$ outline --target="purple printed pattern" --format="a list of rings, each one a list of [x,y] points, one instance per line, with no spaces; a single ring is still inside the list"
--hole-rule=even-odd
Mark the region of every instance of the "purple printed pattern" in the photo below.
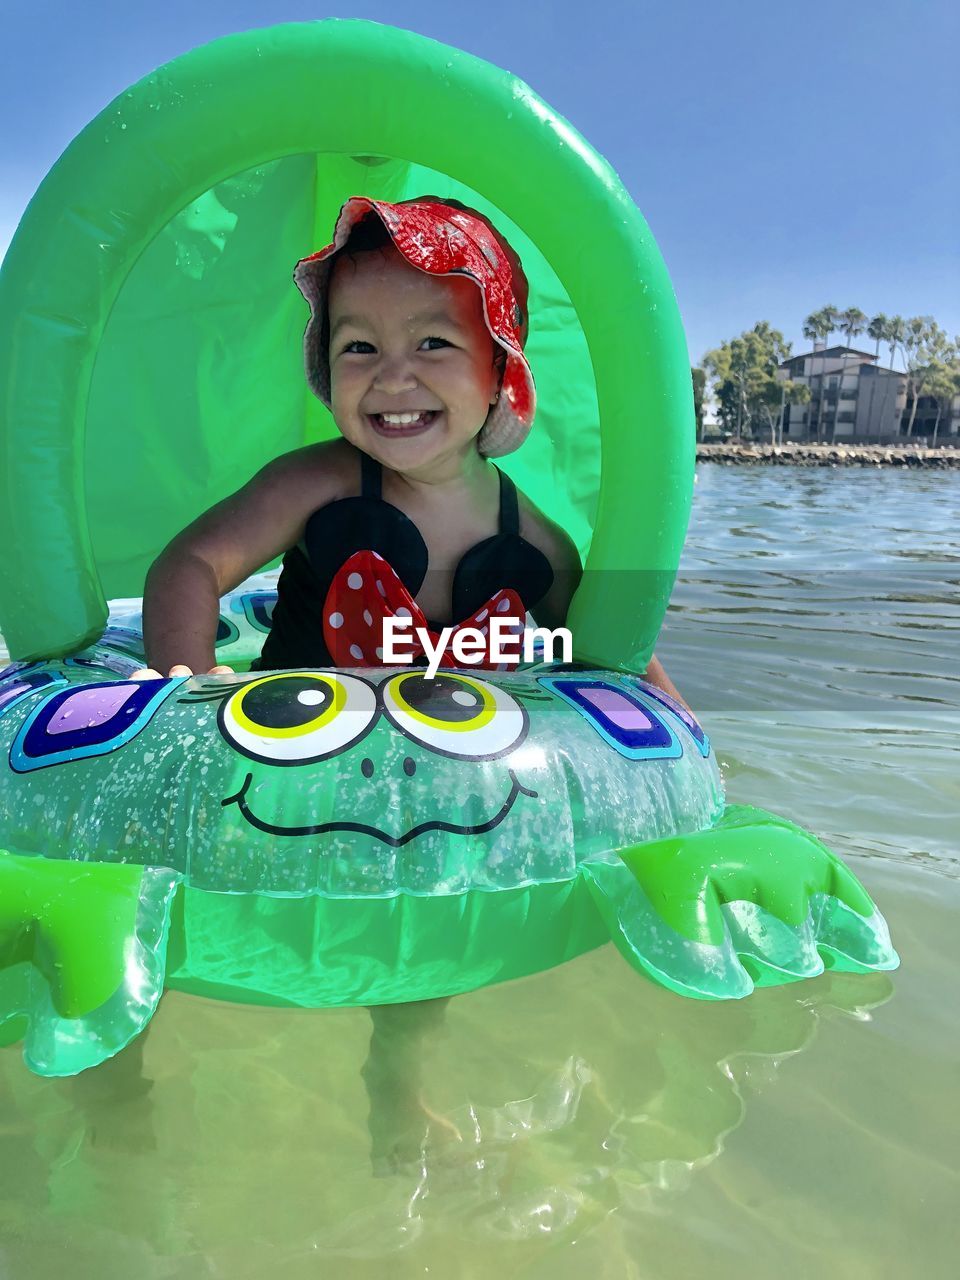
[[[565,675],[540,677],[538,682],[577,710],[614,751],[625,758],[637,761],[680,758],[683,753],[682,745],[667,720],[641,700],[640,690],[594,676]]]
[[[624,730],[639,733],[649,733],[653,728],[653,722],[635,702],[626,698],[617,690],[602,686],[595,688],[583,687],[580,691],[581,697],[595,708],[609,721]]]
[[[665,692],[636,677],[623,676],[624,682],[637,689],[644,695],[662,706],[676,716],[690,733],[697,745],[700,754],[705,758],[709,755],[711,748],[708,736],[693,715],[681,704]]]
[[[84,687],[65,696],[47,722],[45,732],[50,735],[58,735],[86,730],[97,729],[111,721],[136,692],[137,684],[111,684]]]
[[[59,689],[34,707],[21,727],[10,749],[10,766],[16,772],[24,772],[94,756],[102,756],[123,746],[146,727],[159,707],[185,679],[137,682],[115,681]]]

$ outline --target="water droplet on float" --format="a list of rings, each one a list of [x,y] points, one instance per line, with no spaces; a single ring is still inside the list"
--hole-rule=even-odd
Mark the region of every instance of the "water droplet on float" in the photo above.
[[[120,126],[122,130],[126,130],[127,128],[127,124],[122,122]]]

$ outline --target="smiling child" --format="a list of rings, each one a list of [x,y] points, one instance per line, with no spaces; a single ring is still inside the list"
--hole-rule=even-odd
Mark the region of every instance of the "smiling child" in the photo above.
[[[518,256],[485,217],[456,201],[425,196],[395,204],[354,196],[340,211],[332,244],[298,264],[294,279],[312,308],[304,343],[307,383],[331,411],[341,438],[307,446],[273,460],[243,488],[200,517],[172,541],[150,569],[143,604],[148,676],[224,671],[213,656],[220,598],[277,555],[284,555],[271,633],[255,666],[262,670],[309,666],[374,666],[382,662],[384,618],[400,616],[430,629],[472,627],[487,635],[491,613],[508,609],[521,625],[528,610],[541,627],[561,627],[582,573],[579,556],[570,536],[523,495],[491,460],[519,448],[533,423],[536,389],[525,357],[527,282]],[[675,693],[654,658],[646,677]]]

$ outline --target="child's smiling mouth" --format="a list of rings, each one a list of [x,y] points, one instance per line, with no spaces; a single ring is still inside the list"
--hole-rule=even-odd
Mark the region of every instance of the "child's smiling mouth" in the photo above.
[[[418,412],[386,413],[368,414],[367,416],[374,430],[381,436],[392,438],[419,434],[429,429],[441,414],[442,410],[424,410]]]

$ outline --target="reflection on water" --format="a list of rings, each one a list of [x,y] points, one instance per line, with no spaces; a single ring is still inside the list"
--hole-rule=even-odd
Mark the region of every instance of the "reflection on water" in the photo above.
[[[6,1254],[15,1274],[55,1249],[76,1249],[79,1267],[89,1253],[92,1276],[108,1257],[119,1275],[169,1254],[190,1261],[191,1241],[200,1238],[213,1275],[262,1276],[279,1248],[294,1266],[310,1256],[358,1269],[333,1274],[372,1275],[399,1254],[442,1259],[467,1244],[476,1251],[474,1276],[509,1268],[515,1246],[536,1255],[614,1229],[613,1248],[635,1214],[665,1213],[698,1172],[717,1160],[753,1098],[777,1086],[780,1065],[812,1044],[817,1026],[843,1017],[865,1022],[892,992],[886,976],[826,975],[797,992],[767,991],[737,1006],[689,1003],[637,980],[609,947],[552,974],[449,1002],[391,1011],[385,1023],[360,1010],[298,1014],[277,1010],[240,1010],[172,993],[138,1049],[74,1080],[43,1082],[25,1073],[11,1052],[0,1059],[18,1162],[5,1194],[26,1213]]]
[[[734,801],[767,806],[813,828],[846,857],[885,910],[904,965],[894,976],[831,975],[723,1005],[686,1001],[642,982],[609,947],[547,974],[416,1009],[303,1011],[234,1007],[168,993],[145,1040],[100,1070],[73,1081],[42,1081],[24,1070],[17,1047],[0,1050],[0,1276],[26,1280],[68,1273],[75,1280],[298,1277],[491,1277],[564,1280],[675,1276],[750,1277],[954,1275],[958,1194],[956,1105],[960,772],[958,721],[960,477],[942,474],[702,467],[687,560],[659,653],[684,692],[705,715]]]
[[[660,1196],[687,1188],[693,1173],[721,1154],[725,1138],[744,1118],[747,1092],[773,1083],[779,1063],[811,1043],[819,1016],[843,1015],[869,1021],[869,1011],[889,999],[892,984],[882,974],[851,984],[848,976],[832,975],[812,986],[806,1000],[765,998],[750,1006],[680,1008],[664,992],[640,988],[630,1000],[630,1018],[601,998],[602,1014],[595,1027],[583,1026],[582,1013],[569,1035],[554,1039],[554,1051],[570,1048],[570,1056],[552,1068],[544,1061],[532,1094],[502,1101],[464,1101],[443,1117],[431,1112],[425,1100],[432,1091],[421,1070],[437,1020],[408,1033],[420,1041],[421,1069],[416,1072],[421,1101],[420,1146],[394,1162],[396,1227],[409,1240],[430,1232],[458,1232],[477,1241],[531,1241],[548,1235],[572,1240],[628,1204],[655,1209]],[[379,1203],[369,1223],[356,1218],[317,1237],[323,1252],[372,1258],[372,1233],[384,1217]],[[607,975],[607,958],[594,958],[592,969],[581,981],[583,998],[590,999],[590,985],[619,987],[623,974]],[[395,1080],[391,1067],[408,1076],[408,1042],[393,1060],[380,1062],[379,1083]],[[397,1101],[393,1088],[373,1090],[367,1073],[371,1118]],[[458,1030],[468,1042],[481,1028],[471,1021]],[[498,1066],[505,1085],[516,1067],[505,1061]],[[452,1061],[445,1074],[457,1075]]]

